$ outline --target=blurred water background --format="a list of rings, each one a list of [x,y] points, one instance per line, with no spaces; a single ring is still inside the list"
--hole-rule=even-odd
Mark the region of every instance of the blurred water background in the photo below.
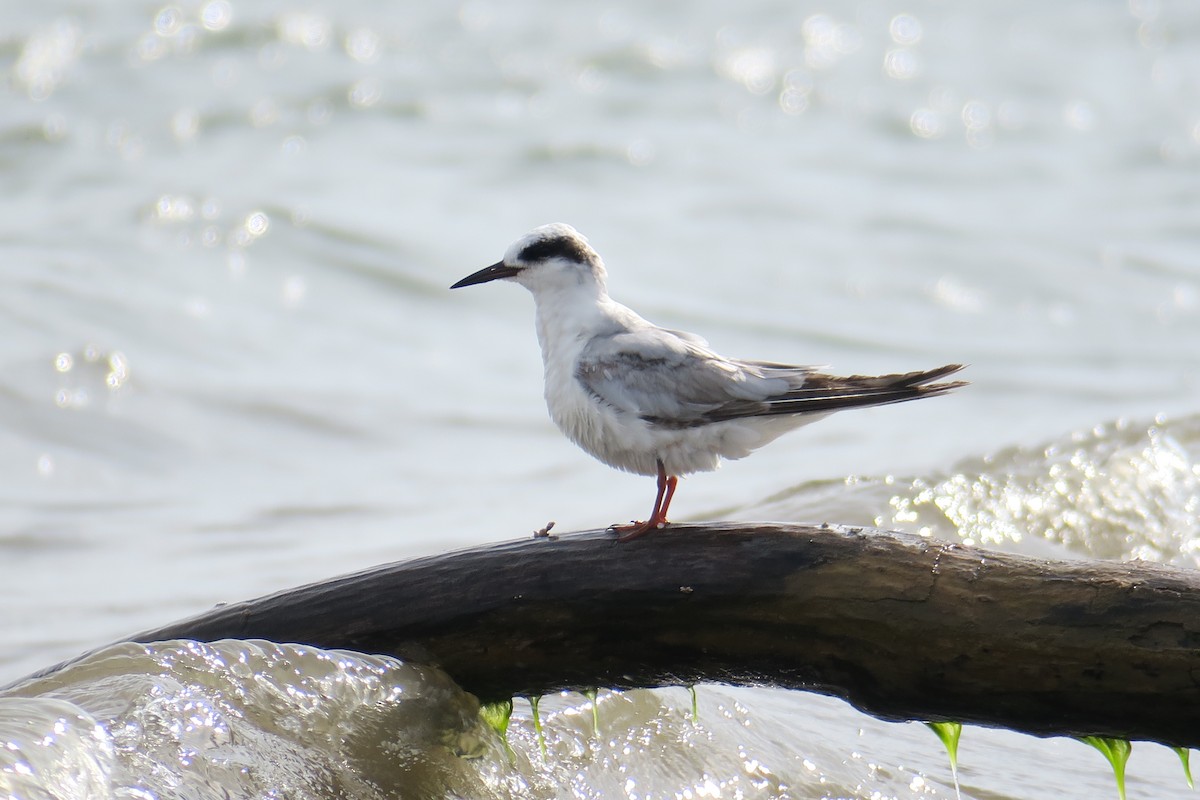
[[[449,283],[497,259],[511,241],[544,221],[575,224],[607,260],[613,295],[660,324],[699,332],[728,355],[825,365],[839,372],[899,371],[966,361],[972,386],[945,399],[840,415],[679,487],[675,517],[870,523],[1047,557],[1141,558],[1197,567],[1200,509],[1200,5],[1182,0],[1114,2],[715,2],[639,4],[292,2],[6,3],[0,67],[0,683],[175,617],[379,563],[524,535],[554,519],[561,530],[599,527],[647,513],[654,482],[596,464],[559,435],[545,414],[529,296],[504,284],[450,293]],[[527,706],[518,701],[508,752],[478,721],[472,702],[437,671],[380,658],[250,642],[121,646],[0,701],[0,785],[11,798],[353,797],[906,798],[956,795],[941,745],[922,725],[879,723],[828,697],[702,685],[696,719],[685,689],[599,695],[599,731],[584,697],[567,694],[543,702],[548,751],[539,750]],[[968,728],[959,751],[963,798],[1115,797],[1107,764],[1079,742]],[[1137,744],[1129,765],[1129,798],[1191,797],[1173,752]]]

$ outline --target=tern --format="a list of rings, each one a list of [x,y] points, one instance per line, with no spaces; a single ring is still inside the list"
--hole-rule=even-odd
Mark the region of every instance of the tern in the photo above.
[[[540,226],[509,246],[502,260],[453,283],[451,290],[501,279],[516,282],[532,292],[536,308],[536,327],[544,364],[545,398],[552,421],[571,441],[606,465],[633,473],[657,477],[657,495],[648,519],[610,527],[623,543],[667,525],[668,510],[680,476],[716,469],[723,459],[739,459],[787,432],[843,409],[888,404],[939,395],[966,384],[962,381],[937,382],[963,368],[957,364],[901,374],[841,377],[822,373],[815,367],[727,358],[711,350],[705,340],[695,334],[658,327],[609,297],[605,264],[586,239],[568,224],[556,223]]]

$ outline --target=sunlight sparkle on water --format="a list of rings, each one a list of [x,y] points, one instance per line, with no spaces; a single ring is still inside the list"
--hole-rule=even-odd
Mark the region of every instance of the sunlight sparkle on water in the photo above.
[[[759,95],[768,93],[775,85],[777,69],[776,64],[776,54],[772,48],[761,46],[738,47],[718,58],[717,70],[722,76],[742,84],[750,93]]]
[[[376,104],[382,98],[382,86],[379,80],[375,78],[369,77],[356,82],[348,91],[348,103],[355,109],[367,109]]]
[[[1182,533],[1200,526],[1200,467],[1162,421],[1142,430],[1121,419],[1114,424],[1072,434],[1068,439],[1036,450],[1014,449],[992,457],[979,472],[970,469],[934,482],[917,479],[890,499],[891,514],[876,523],[940,533],[948,520],[966,544],[996,544],[1021,541],[1027,535],[1044,538],[1092,557],[1146,560],[1195,565],[1200,546]]]
[[[210,31],[220,31],[228,27],[232,20],[232,6],[227,0],[212,0],[203,6],[200,13],[200,21],[204,28]]]
[[[153,26],[155,33],[163,37],[168,37],[176,35],[181,29],[184,22],[184,18],[182,12],[176,6],[169,6],[160,10],[155,17]]]
[[[832,67],[845,56],[855,52],[862,46],[862,36],[853,25],[838,22],[828,14],[816,14],[807,18],[802,25],[802,33],[805,44],[805,64],[812,69],[826,70]]]
[[[191,220],[195,214],[195,206],[192,199],[184,195],[161,195],[156,202],[154,209],[156,220],[160,222],[183,222]]]
[[[129,367],[128,360],[122,352],[118,351],[114,351],[108,355],[108,361],[109,371],[105,377],[105,382],[108,387],[113,390],[119,389],[125,384],[129,377]]]
[[[380,55],[380,37],[376,32],[368,28],[359,28],[346,35],[344,42],[344,48],[348,55],[359,63],[372,63],[378,60]]]
[[[71,18],[62,18],[32,36],[26,41],[11,72],[16,82],[23,87],[30,98],[37,101],[46,100],[65,79],[67,74],[81,55],[83,46],[83,32],[78,22]]]
[[[910,80],[918,74],[920,66],[919,56],[912,50],[905,48],[897,48],[885,52],[883,67],[884,72],[888,77],[898,80]]]
[[[283,156],[295,156],[304,152],[307,148],[307,140],[302,136],[294,134],[284,138],[280,146],[280,151]]]
[[[922,39],[923,31],[920,21],[913,15],[905,13],[894,16],[889,25],[889,33],[893,41],[898,45],[909,46],[917,43]]]
[[[277,23],[277,32],[279,39],[287,43],[302,46],[312,51],[324,49],[329,45],[332,38],[332,25],[328,19],[315,13],[292,12],[283,15]]]
[[[926,139],[935,139],[943,135],[945,128],[945,121],[943,116],[936,111],[928,108],[921,108],[913,112],[910,118],[910,128],[916,136]]]
[[[968,130],[982,130],[991,124],[992,115],[988,106],[981,101],[972,100],[964,104],[961,114],[962,121]]]
[[[265,212],[260,211],[256,211],[249,214],[246,219],[243,228],[246,233],[253,240],[265,235],[269,228],[270,224],[269,218]]]

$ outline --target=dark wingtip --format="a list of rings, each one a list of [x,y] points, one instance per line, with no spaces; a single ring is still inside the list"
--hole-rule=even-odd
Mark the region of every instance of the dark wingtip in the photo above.
[[[924,384],[914,387],[917,392],[917,396],[924,397],[935,396],[970,385],[969,381],[953,381],[948,382]]]
[[[905,381],[904,385],[916,390],[916,396],[923,397],[935,396],[970,385],[970,381],[960,380],[936,383],[941,378],[954,374],[964,369],[966,365],[960,364],[949,364],[944,366],[930,370],[911,374],[912,381]]]
[[[962,364],[950,364],[930,370],[915,372],[904,376],[906,385],[917,387],[926,386],[942,378],[958,372],[964,369],[966,365]],[[967,385],[967,381],[954,381],[952,385],[957,386]],[[951,386],[948,382],[945,386]]]

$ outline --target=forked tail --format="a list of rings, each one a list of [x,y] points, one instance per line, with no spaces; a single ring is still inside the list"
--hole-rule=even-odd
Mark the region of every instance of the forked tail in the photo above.
[[[966,381],[937,382],[942,378],[955,373],[964,367],[960,364],[951,364],[929,370],[879,376],[837,376],[820,373],[809,373],[801,386],[776,397],[769,398],[760,413],[764,415],[827,413],[849,408],[889,404],[939,395],[967,385]]]

